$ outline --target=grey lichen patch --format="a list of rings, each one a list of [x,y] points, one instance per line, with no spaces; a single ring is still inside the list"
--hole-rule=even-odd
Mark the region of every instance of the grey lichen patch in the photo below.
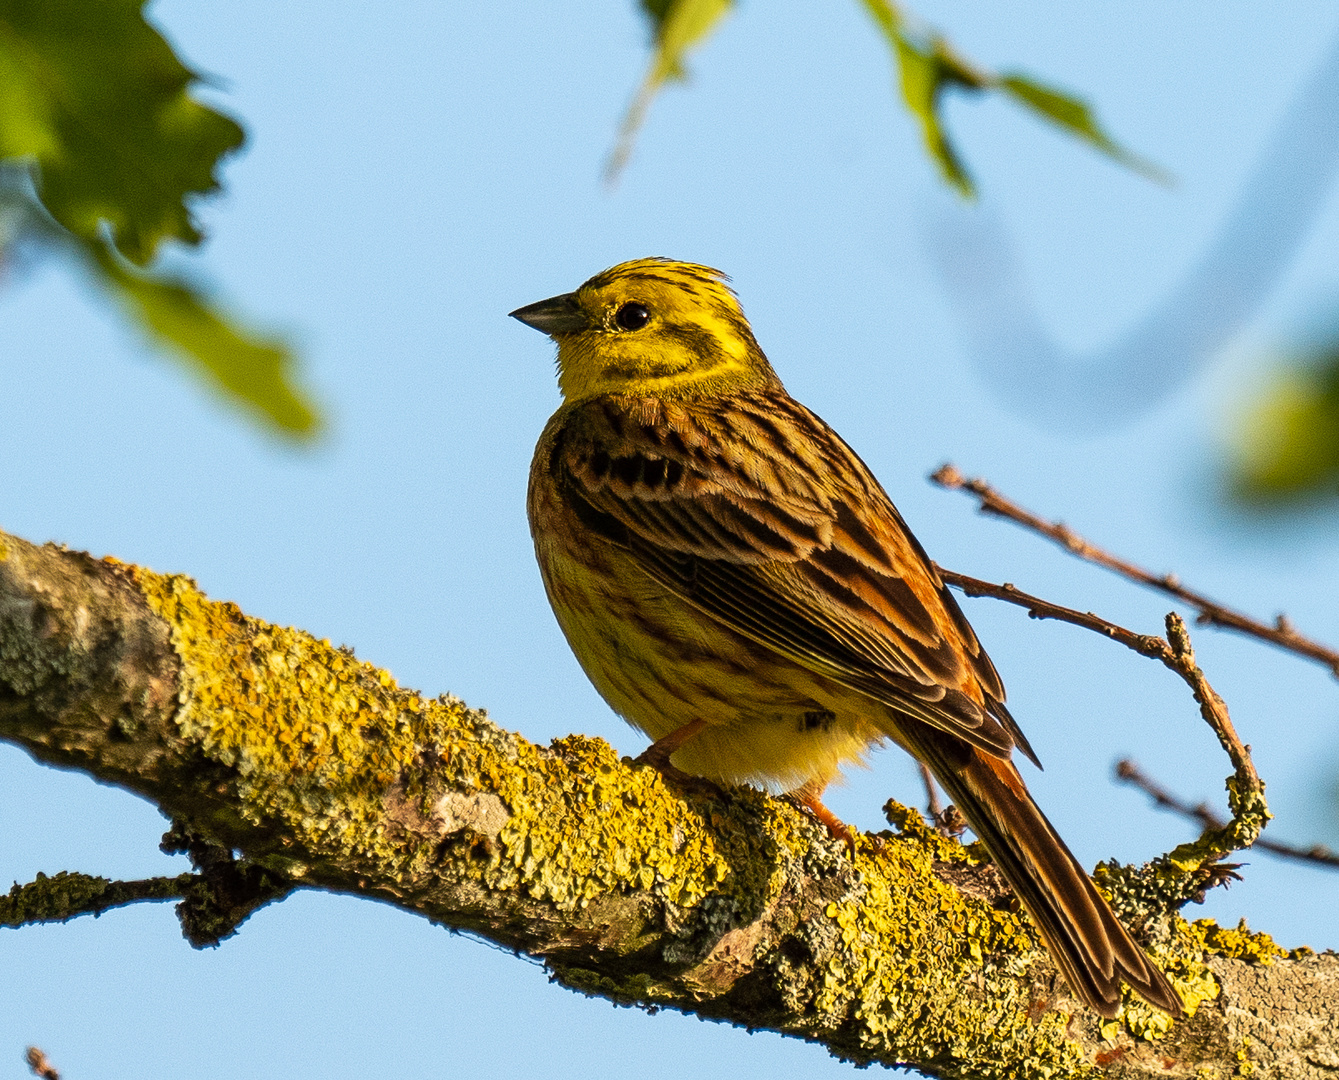
[[[41,759],[65,766],[97,766],[103,778],[133,785],[156,774],[169,750],[160,737],[173,709],[178,661],[170,646],[167,631],[113,560],[98,560],[51,545],[37,546],[6,536],[7,557],[0,563],[0,730]]]
[[[1339,955],[1324,954],[1277,959],[1271,965],[1235,963],[1225,958],[1210,958],[1210,966],[1222,986],[1224,1014],[1231,1044],[1241,1066],[1236,1075],[1249,1075],[1261,1080],[1332,1080],[1339,1071]]]
[[[511,815],[502,800],[492,793],[480,793],[466,794],[456,791],[447,791],[433,805],[432,810],[439,823],[439,830],[444,837],[464,831],[478,836],[496,838],[510,819]]]
[[[59,597],[47,595],[45,604],[32,594],[34,572],[20,559],[6,560],[0,574],[13,580],[0,589],[0,687],[9,690],[15,697],[30,698],[53,680],[57,681],[70,674],[72,658],[64,641],[51,639],[59,634],[60,623],[51,610],[51,606],[63,606]]]

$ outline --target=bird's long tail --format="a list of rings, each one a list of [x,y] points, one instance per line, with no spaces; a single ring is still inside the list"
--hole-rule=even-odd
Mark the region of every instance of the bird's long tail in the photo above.
[[[1103,1017],[1115,1017],[1120,1005],[1120,985],[1123,980],[1150,1003],[1179,1018],[1183,1011],[1182,1001],[1166,977],[1134,941],[1033,800],[1014,765],[932,729],[918,727],[915,731],[899,730],[899,740],[928,765],[988,851],[1030,915],[1054,959],[1078,997]]]

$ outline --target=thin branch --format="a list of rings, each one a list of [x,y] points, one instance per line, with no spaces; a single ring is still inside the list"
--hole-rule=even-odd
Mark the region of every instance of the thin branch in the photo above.
[[[0,896],[0,929],[66,921],[84,915],[98,916],[109,909],[142,902],[180,901],[176,909],[184,937],[196,948],[213,947],[232,935],[255,910],[292,892],[293,883],[262,867],[237,861],[230,850],[195,834],[183,823],[176,821],[159,846],[167,854],[188,853],[197,872],[174,876],[124,881],[64,871],[51,876],[39,872],[34,881],[24,885],[14,884],[7,896]]]
[[[920,775],[926,791],[927,801],[927,813],[931,820],[938,823],[943,815],[943,805],[939,796],[938,788],[932,774],[926,765],[918,761],[917,763]]]
[[[966,820],[954,804],[943,805],[938,786],[930,770],[923,763],[917,762],[919,772],[926,791],[927,799],[927,816],[938,832],[946,838],[957,839],[969,828]]]
[[[42,1080],[60,1080],[60,1074],[50,1062],[45,1053],[39,1047],[31,1046],[26,1049],[25,1060],[34,1076],[38,1077]]]
[[[117,881],[79,873],[61,872],[51,877],[39,872],[35,880],[25,885],[14,884],[7,896],[0,897],[0,927],[15,928],[26,925],[66,921],[82,915],[99,915],[106,910],[139,902],[156,902],[184,899],[197,877],[191,874],[126,881]]]
[[[1135,762],[1129,759],[1121,759],[1115,767],[1116,778],[1141,790],[1153,800],[1156,806],[1196,821],[1204,829],[1223,829],[1224,822],[1205,801],[1192,805],[1176,796],[1144,773]],[[1254,847],[1282,857],[1339,870],[1339,854],[1324,845],[1317,844],[1304,848],[1262,838],[1256,841]]]
[[[1270,816],[1264,800],[1264,787],[1250,758],[1250,748],[1237,737],[1226,706],[1197,665],[1185,622],[1175,611],[1166,615],[1167,638],[1138,634],[1089,612],[1085,613],[1032,596],[1007,583],[998,585],[937,567],[943,580],[973,597],[988,596],[1025,608],[1031,618],[1060,620],[1099,633],[1147,657],[1158,660],[1181,677],[1191,689],[1204,720],[1209,724],[1232,763],[1234,774],[1227,782],[1233,819],[1226,827],[1208,830],[1197,842],[1181,845],[1167,856],[1171,863],[1182,869],[1196,869],[1229,853],[1252,845]]]
[[[965,491],[979,498],[979,511],[1008,519],[1046,537],[1076,556],[1117,573],[1135,582],[1182,601],[1196,609],[1198,624],[1216,626],[1251,636],[1322,664],[1339,678],[1339,651],[1298,633],[1286,616],[1280,613],[1272,627],[1182,585],[1174,574],[1157,575],[1094,545],[1062,523],[1047,521],[1006,498],[980,478],[968,479],[952,464],[946,464],[929,476],[932,482],[945,489]]]

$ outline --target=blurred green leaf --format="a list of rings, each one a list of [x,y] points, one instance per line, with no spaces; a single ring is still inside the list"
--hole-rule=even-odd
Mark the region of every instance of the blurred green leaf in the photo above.
[[[267,423],[283,435],[309,437],[321,427],[318,412],[293,381],[294,356],[283,342],[258,337],[238,327],[209,304],[194,285],[184,280],[146,274],[120,258],[118,254],[95,240],[80,243],[86,262],[101,285],[164,347],[216,390]]]
[[[926,148],[947,181],[967,198],[975,194],[972,182],[942,123],[939,111],[941,94],[946,87],[959,86],[976,92],[989,84],[989,79],[957,55],[940,35],[932,35],[922,41],[908,34],[902,13],[887,0],[861,0],[897,57],[904,103],[920,124]]]
[[[889,0],[860,0],[897,57],[903,101],[921,126],[925,146],[946,180],[967,199],[975,196],[975,186],[948,135],[940,113],[944,90],[954,87],[972,92],[999,90],[1037,115],[1102,151],[1123,165],[1166,183],[1166,173],[1116,144],[1101,128],[1087,103],[1018,74],[999,76],[983,71],[956,53],[941,34],[924,30],[911,31],[904,13]]]
[[[194,284],[145,271],[166,240],[195,245],[203,238],[191,215],[191,201],[219,189],[214,173],[222,156],[241,145],[244,132],[234,121],[191,99],[188,93],[199,78],[178,60],[163,37],[142,18],[143,0],[0,0],[0,234],[0,244],[12,250],[25,238],[75,256],[154,342],[217,392],[289,438],[309,438],[319,429],[319,415],[292,380],[293,357],[286,345],[256,336],[213,307]]]
[[[1170,183],[1170,176],[1159,167],[1116,143],[1099,125],[1090,106],[1080,99],[1039,83],[1028,77],[1016,73],[1000,76],[995,84],[1021,104],[1122,164],[1160,183]]]
[[[1230,474],[1232,493],[1242,502],[1260,509],[1274,509],[1331,499],[1339,494],[1339,347],[1275,374],[1272,383],[1250,408],[1235,437],[1235,461]]]
[[[1017,73],[1000,76],[979,69],[955,51],[944,36],[918,23],[913,27],[904,11],[892,0],[860,0],[895,56],[904,103],[920,126],[925,147],[947,182],[966,198],[975,197],[975,186],[947,131],[941,112],[944,91],[954,87],[972,92],[997,91],[1118,162],[1162,183],[1169,181],[1165,172],[1117,144],[1101,127],[1086,102]],[[605,168],[606,181],[614,181],[626,164],[650,104],[666,80],[683,78],[686,53],[706,39],[732,5],[733,0],[638,0],[652,27],[653,54],[648,71],[623,121],[616,144]]]
[[[653,30],[653,38],[658,38],[660,28],[664,23],[674,3],[674,0],[640,0],[640,7],[650,22]]]
[[[705,41],[733,5],[733,0],[641,0],[641,7],[652,25],[653,55],[646,75],[622,123],[615,147],[606,163],[605,176],[608,182],[614,181],[627,163],[637,134],[643,124],[649,106],[666,81],[685,78],[686,70],[684,64],[688,53]]]
[[[0,21],[0,159],[27,157],[35,159],[54,156],[59,152],[59,145],[54,133],[52,119],[41,87],[36,84],[30,64],[24,64],[28,50],[23,42],[4,21]]]
[[[0,158],[29,158],[38,166],[35,178],[40,201],[59,223],[80,237],[94,239],[105,226],[119,251],[138,265],[148,265],[165,238],[196,245],[202,237],[190,214],[189,199],[218,189],[214,171],[221,156],[241,146],[245,136],[239,124],[189,97],[188,91],[199,78],[179,61],[165,39],[142,18],[143,0],[0,0]]]

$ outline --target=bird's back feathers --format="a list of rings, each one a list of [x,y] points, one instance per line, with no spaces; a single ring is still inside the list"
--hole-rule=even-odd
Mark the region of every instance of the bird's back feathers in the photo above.
[[[862,461],[826,424],[781,390],[739,394],[705,404],[628,398],[600,398],[571,409],[550,452],[549,471],[587,527],[629,551],[647,573],[712,617],[801,664],[996,754],[1006,756],[1016,744],[1034,761],[1035,756],[1003,704],[1004,690],[997,674],[961,611],[887,496]]]

